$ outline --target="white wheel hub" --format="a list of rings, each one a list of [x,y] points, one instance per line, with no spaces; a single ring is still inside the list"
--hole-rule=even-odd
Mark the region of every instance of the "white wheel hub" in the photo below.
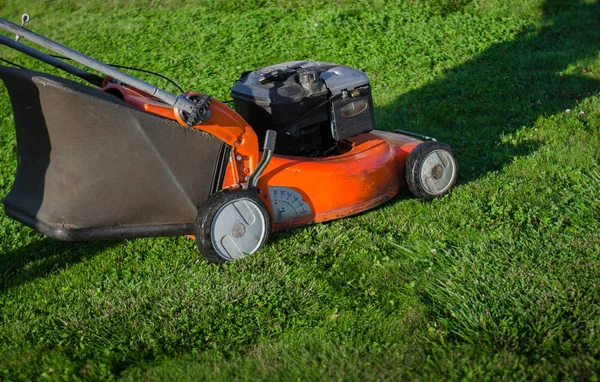
[[[451,186],[456,175],[456,164],[452,155],[444,149],[435,149],[424,158],[419,174],[419,181],[425,191],[431,195],[440,195],[447,191]]]
[[[265,217],[256,202],[247,198],[240,198],[228,202],[221,207],[214,216],[211,226],[211,239],[213,247],[219,255],[228,260],[232,260],[242,258],[247,254],[251,254],[258,250],[264,242],[268,234],[268,229]]]

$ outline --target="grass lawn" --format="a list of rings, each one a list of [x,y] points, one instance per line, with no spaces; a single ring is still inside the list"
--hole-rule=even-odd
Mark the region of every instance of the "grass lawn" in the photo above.
[[[461,171],[459,184],[449,196],[428,203],[411,198],[406,190],[383,206],[354,217],[274,234],[268,246],[255,255],[220,267],[198,258],[194,241],[182,237],[64,244],[44,237],[0,213],[0,379],[181,380],[260,379],[291,380],[508,379],[512,380],[553,379],[597,380],[600,369],[600,33],[600,2],[589,0],[431,0],[379,1],[255,0],[216,1],[142,0],[0,0],[0,15],[17,22],[24,11],[32,16],[29,28],[105,62],[151,69],[175,79],[182,87],[229,100],[229,89],[241,72],[277,62],[308,58],[355,66],[368,73],[372,81],[377,125],[380,130],[406,129],[433,136],[455,148]],[[0,195],[5,195],[12,185],[17,158],[13,119],[7,91],[0,87]],[[58,74],[54,69],[3,47],[0,56],[31,68]],[[165,81],[144,74],[140,77],[175,92]]]

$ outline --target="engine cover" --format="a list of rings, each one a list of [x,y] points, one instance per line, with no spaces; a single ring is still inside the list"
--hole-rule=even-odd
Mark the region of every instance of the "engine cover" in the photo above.
[[[248,122],[257,133],[259,140],[263,139],[267,129],[272,129],[278,132],[276,152],[281,154],[296,155],[321,156],[333,151],[337,141],[373,130],[374,121],[371,91],[367,75],[362,71],[348,67],[325,62],[305,61],[294,61],[269,66],[245,73],[233,85],[231,92],[236,111]]]

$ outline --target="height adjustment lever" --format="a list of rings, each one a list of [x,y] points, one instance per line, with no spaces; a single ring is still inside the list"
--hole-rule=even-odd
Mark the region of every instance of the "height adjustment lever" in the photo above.
[[[258,180],[261,175],[268,165],[272,157],[276,144],[277,132],[273,130],[267,130],[266,132],[263,149],[263,155],[262,157],[248,181],[248,187],[257,187]]]

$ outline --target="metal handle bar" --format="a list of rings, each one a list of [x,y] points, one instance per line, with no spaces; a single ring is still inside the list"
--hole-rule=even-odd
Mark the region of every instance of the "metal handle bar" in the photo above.
[[[5,45],[39,60],[49,64],[81,78],[98,87],[102,86],[104,78],[76,67],[58,59],[34,49],[24,44],[18,42],[0,34],[0,44]]]
[[[119,81],[134,87],[156,97],[172,106],[189,113],[193,112],[195,104],[184,97],[175,95],[161,89],[142,80],[132,76],[81,53],[76,51],[9,21],[0,17],[0,28],[25,38],[34,43],[73,60],[81,64],[98,71]]]

